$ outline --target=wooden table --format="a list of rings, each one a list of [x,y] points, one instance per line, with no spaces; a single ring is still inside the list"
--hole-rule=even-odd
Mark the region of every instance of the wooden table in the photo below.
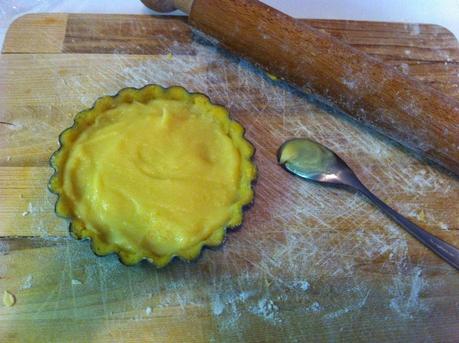
[[[259,342],[356,341],[387,342],[459,341],[459,274],[399,228],[359,195],[302,181],[284,172],[275,162],[276,149],[287,137],[308,136],[322,142],[343,156],[373,191],[406,216],[443,239],[459,246],[459,179],[409,154],[406,150],[322,104],[218,48],[190,29],[183,18],[115,15],[41,14],[22,17],[10,27],[0,58],[0,268],[0,293],[7,289],[17,297],[14,307],[0,306],[0,342]],[[100,95],[111,94],[126,86],[139,87],[149,83],[177,85],[208,94],[214,102],[224,104],[247,129],[246,137],[257,147],[255,160],[259,171],[254,205],[247,211],[243,227],[229,234],[223,248],[205,251],[196,263],[175,262],[160,271],[145,262],[133,267],[122,266],[115,257],[95,258],[87,243],[68,238],[67,224],[53,214],[54,197],[45,188],[51,172],[47,160],[57,146],[57,135],[72,123],[75,113],[91,105]],[[328,32],[459,99],[459,53],[457,40],[446,29],[433,25],[307,20],[309,24]]]

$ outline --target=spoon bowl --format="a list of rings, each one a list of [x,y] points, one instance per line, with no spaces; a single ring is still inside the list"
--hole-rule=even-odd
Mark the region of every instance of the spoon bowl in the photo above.
[[[366,188],[349,166],[335,153],[321,144],[312,140],[305,138],[294,138],[283,143],[280,147],[277,154],[278,163],[286,170],[291,173],[304,179],[321,183],[326,184],[347,186],[363,194],[386,214],[421,242],[455,268],[459,270],[459,249],[436,237],[418,226],[394,210],[381,200],[374,194]]]
[[[277,156],[279,164],[283,166],[287,171],[304,179],[328,184],[353,186],[359,182],[355,175],[345,162],[336,154],[321,144],[309,139],[303,138],[294,138],[283,143],[279,149]]]

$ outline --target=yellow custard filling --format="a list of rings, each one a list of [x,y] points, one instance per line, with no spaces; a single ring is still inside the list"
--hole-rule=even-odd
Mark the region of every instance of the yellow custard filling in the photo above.
[[[72,220],[72,233],[79,238],[92,238],[93,250],[102,256],[115,251],[124,263],[133,265],[145,257],[160,267],[166,264],[175,256],[189,260],[198,256],[203,245],[216,246],[222,242],[226,228],[237,226],[242,222],[242,207],[251,202],[253,195],[251,183],[255,176],[255,168],[251,160],[254,148],[243,138],[243,128],[229,117],[225,108],[212,104],[204,95],[187,93],[183,88],[175,87],[164,89],[158,86],[149,86],[139,90],[128,88],[115,97],[104,97],[97,102],[94,108],[80,113],[75,120],[75,125],[61,135],[61,148],[53,155],[52,164],[56,171],[50,182],[50,189],[59,195],[56,207],[57,213]]]

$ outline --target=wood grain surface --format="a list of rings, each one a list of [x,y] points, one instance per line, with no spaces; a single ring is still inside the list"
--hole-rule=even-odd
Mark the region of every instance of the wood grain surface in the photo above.
[[[418,243],[358,194],[304,182],[284,172],[275,162],[276,148],[287,138],[306,135],[329,146],[349,162],[369,188],[403,214],[436,235],[459,247],[459,179],[418,159],[399,146],[370,131],[340,113],[299,92],[219,48],[192,31],[182,18],[144,16],[43,14],[23,16],[10,27],[0,59],[0,269],[0,294],[6,289],[17,297],[14,307],[0,306],[0,342],[303,342],[307,341],[452,342],[459,341],[459,274]],[[241,228],[229,234],[222,248],[205,251],[197,262],[189,264],[177,261],[160,271],[145,262],[133,267],[122,266],[113,256],[98,258],[91,253],[87,241],[79,242],[68,237],[67,224],[53,214],[54,197],[45,188],[51,172],[47,160],[57,146],[57,135],[72,123],[74,114],[91,105],[100,95],[111,94],[126,86],[140,87],[147,84],[178,85],[209,95],[213,101],[229,107],[232,116],[246,127],[246,136],[255,146],[259,175],[255,188],[256,196]],[[453,35],[441,27],[430,25],[308,20],[308,23],[386,61],[443,92],[459,99],[458,45]]]

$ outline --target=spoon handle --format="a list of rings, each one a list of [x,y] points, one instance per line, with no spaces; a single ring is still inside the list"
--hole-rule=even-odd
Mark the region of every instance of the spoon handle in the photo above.
[[[400,214],[390,207],[371,192],[361,183],[357,188],[363,194],[384,212],[407,231],[425,245],[451,265],[459,270],[459,249],[436,237],[415,224]]]

